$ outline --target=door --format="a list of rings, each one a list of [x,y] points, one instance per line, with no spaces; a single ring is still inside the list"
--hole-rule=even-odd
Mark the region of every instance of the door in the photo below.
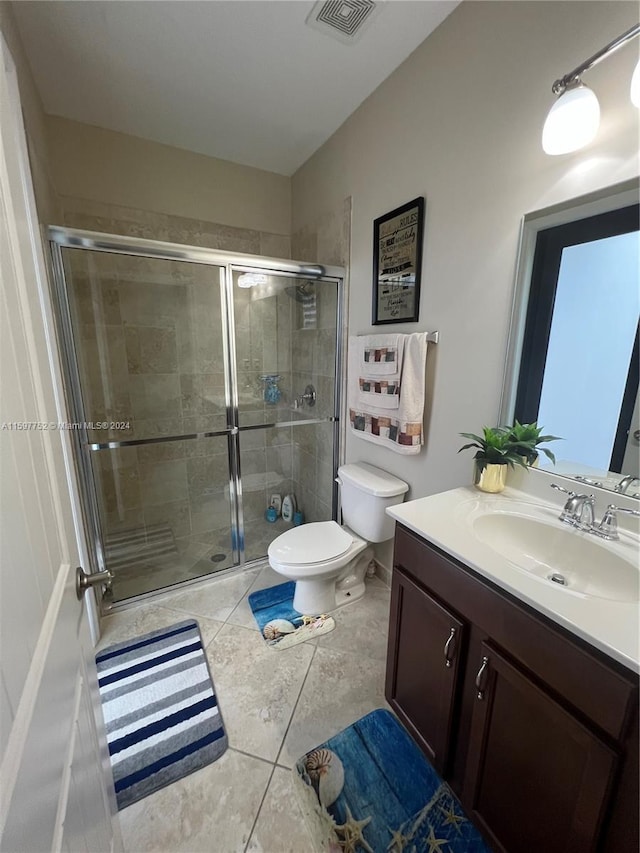
[[[439,772],[444,774],[449,755],[450,737],[455,705],[459,665],[463,645],[465,626],[458,618],[396,567],[393,574],[391,602],[391,618],[385,696]]]
[[[0,779],[0,849],[28,853],[53,850],[94,851],[121,850],[112,780],[106,756],[106,740],[96,721],[97,692],[95,667],[85,608],[75,595],[74,574],[79,561],[78,520],[69,489],[73,489],[71,452],[68,435],[56,425],[66,420],[52,336],[51,314],[22,125],[15,67],[3,39],[0,87],[0,268],[1,277],[0,328],[1,413],[0,446],[0,628],[1,632],[0,689],[1,752]]]
[[[480,654],[463,795],[463,806],[497,852],[528,853],[533,850],[548,853],[589,853],[597,848],[598,835],[618,762],[616,754],[575,717],[488,643],[482,643]]]
[[[109,569],[114,575],[109,597],[117,602],[237,566],[241,560],[231,470],[233,429],[228,402],[228,350],[226,334],[225,269],[220,266],[52,244],[52,249],[57,281],[57,294],[65,345],[67,380],[79,429],[74,434],[81,471],[86,520],[96,546],[96,569]]]
[[[109,568],[115,576],[109,594],[117,602],[266,557],[269,542],[293,523],[279,518],[271,525],[264,515],[273,500],[279,507],[290,494],[307,522],[333,519],[336,502],[335,476],[339,402],[337,377],[340,367],[341,279],[322,274],[322,268],[300,265],[300,272],[234,266],[223,253],[147,241],[54,228],[50,230],[67,379],[78,429],[74,434],[81,471],[85,512],[98,569]]]
[[[242,528],[245,559],[250,560],[265,557],[271,540],[291,527],[291,522],[279,515],[273,523],[266,520],[265,513],[272,502],[278,506],[289,494],[305,522],[327,521],[335,517],[336,475],[338,436],[339,389],[335,379],[340,370],[341,284],[339,279],[315,274],[311,277],[263,269],[232,267],[231,276],[234,325],[232,331],[237,397],[232,403],[238,429]]]

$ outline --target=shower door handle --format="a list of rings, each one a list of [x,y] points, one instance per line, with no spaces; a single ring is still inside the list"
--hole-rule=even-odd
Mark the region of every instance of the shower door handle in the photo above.
[[[82,567],[76,567],[76,580],[75,584],[77,599],[81,600],[84,594],[89,588],[102,584],[109,587],[115,575],[111,571],[107,570],[89,574],[84,571]]]

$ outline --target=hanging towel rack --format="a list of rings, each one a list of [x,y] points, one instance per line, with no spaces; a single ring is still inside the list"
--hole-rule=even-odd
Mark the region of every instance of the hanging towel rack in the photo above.
[[[427,342],[431,342],[437,344],[439,340],[439,332],[437,331],[433,331],[431,332],[427,332],[426,334],[426,338]]]

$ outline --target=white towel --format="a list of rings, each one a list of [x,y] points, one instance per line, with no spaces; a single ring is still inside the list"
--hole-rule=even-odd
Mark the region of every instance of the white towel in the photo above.
[[[360,404],[365,410],[371,408],[397,409],[399,405],[400,373],[401,373],[405,335],[395,334],[361,335],[358,339],[360,364],[359,371]]]
[[[403,354],[400,375],[400,390],[397,409],[391,413],[388,408],[363,404],[360,382],[361,376],[361,346],[359,337],[349,338],[348,371],[347,379],[350,426],[354,434],[362,438],[392,449],[401,454],[418,454],[424,442],[423,429],[427,345],[425,332],[402,336]]]
[[[400,394],[400,377],[396,378],[392,377],[383,379],[379,377],[370,377],[362,376],[361,372],[358,378],[359,386],[359,399],[360,405],[366,408],[372,407],[376,408],[395,409],[399,408]]]
[[[402,352],[406,335],[396,334],[373,334],[375,335],[360,336],[358,340],[360,349],[361,368],[366,376],[390,375],[395,374],[399,378],[402,361]]]

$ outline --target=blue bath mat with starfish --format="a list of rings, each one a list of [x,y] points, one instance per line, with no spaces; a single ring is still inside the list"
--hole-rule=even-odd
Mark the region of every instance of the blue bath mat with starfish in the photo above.
[[[410,851],[439,851],[443,853],[491,853],[490,849],[463,812],[457,799],[431,766],[406,731],[388,711],[380,709],[367,715],[297,761],[294,780],[304,814],[318,851],[367,851],[371,853]]]
[[[255,591],[248,596],[248,601],[261,633],[268,645],[278,649],[283,649],[329,632],[335,628],[335,620],[326,614],[302,614],[293,608],[293,601],[295,590],[295,582],[289,581],[269,588]]]

